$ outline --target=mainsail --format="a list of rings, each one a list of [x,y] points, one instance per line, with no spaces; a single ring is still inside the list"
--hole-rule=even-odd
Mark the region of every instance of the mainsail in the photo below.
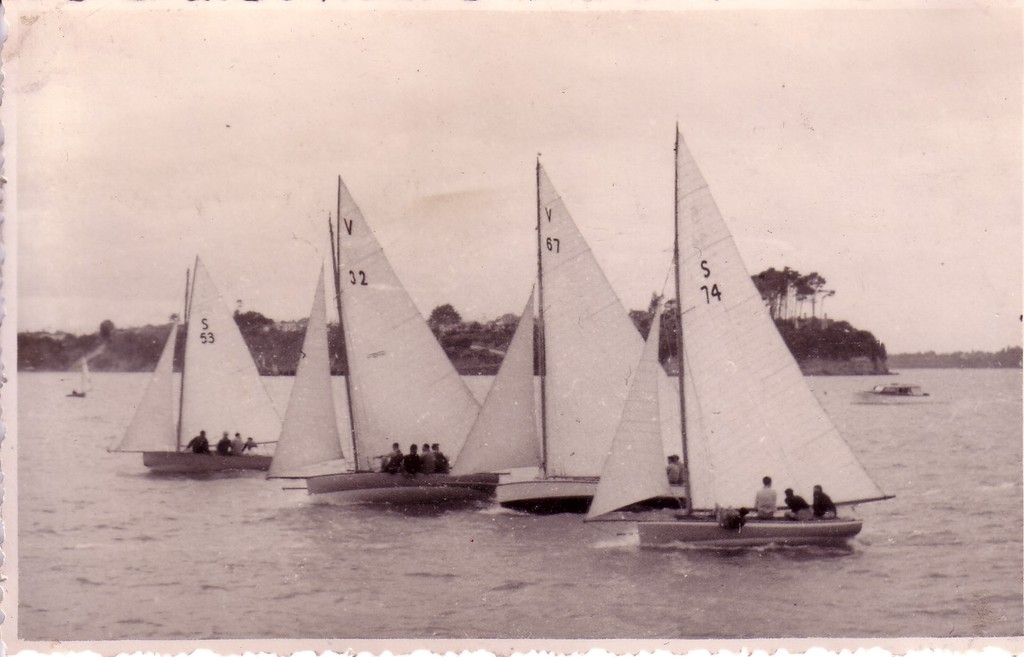
[[[643,341],[543,168],[538,165],[538,189],[542,312],[545,356],[546,474],[553,476],[599,476],[627,396],[628,383],[643,350]],[[678,410],[676,406],[666,409],[666,449],[675,454],[680,450]],[[671,384],[662,370],[659,388],[669,392]]]
[[[445,354],[393,270],[376,238],[344,184],[339,181],[340,290],[358,463],[357,470],[375,470],[375,458],[388,453],[393,442],[402,442],[404,451],[410,443],[440,443],[441,449],[453,459],[457,457],[479,411],[479,405]]]
[[[170,334],[164,346],[156,367],[130,423],[124,435],[111,451],[128,452],[161,451],[175,451],[177,443],[176,427],[174,421],[173,359],[178,329],[178,325],[176,321],[171,328]]]
[[[805,383],[799,368],[773,323],[704,180],[677,131],[676,207],[680,260],[678,269],[684,349],[684,383],[694,385],[694,394],[686,399],[687,439],[693,509],[750,505],[763,475],[771,476],[779,485],[809,494],[814,484],[822,484],[836,503],[881,499],[885,496],[869,477]],[[701,423],[703,431],[689,432],[691,424]]]
[[[668,497],[672,496],[665,470],[665,456],[661,439],[661,420],[658,379],[663,372],[658,357],[661,311],[660,305],[655,314],[639,364],[630,384],[629,393],[602,471],[601,477],[587,515],[588,520],[636,502],[657,497]]]
[[[240,433],[243,438],[252,437],[258,442],[275,439],[281,432],[280,418],[260,380],[258,371],[239,329],[202,263],[197,258],[190,308],[185,350],[181,437],[185,441],[204,430],[211,443],[215,443],[223,432]]]
[[[324,287],[324,274],[321,270],[307,326],[300,358],[277,446],[268,476],[273,477],[296,472],[304,467],[343,458],[331,385]]]
[[[467,440],[452,469],[453,474],[468,474],[490,472],[519,467],[539,467],[541,463],[540,440],[537,425],[534,378],[534,295],[531,293],[505,356]]]

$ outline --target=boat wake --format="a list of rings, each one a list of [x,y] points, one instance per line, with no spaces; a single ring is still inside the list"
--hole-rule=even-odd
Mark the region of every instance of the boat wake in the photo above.
[[[640,546],[639,534],[635,530],[631,531],[625,530],[613,536],[606,536],[594,542],[591,547],[598,549],[634,549]]]
[[[482,506],[477,512],[482,515],[491,516],[530,516],[530,513],[500,506],[496,504],[489,504],[486,506]]]

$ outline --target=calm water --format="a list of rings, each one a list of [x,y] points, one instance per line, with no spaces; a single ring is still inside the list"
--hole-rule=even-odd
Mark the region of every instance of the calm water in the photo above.
[[[76,382],[62,374],[19,374],[18,633],[23,639],[234,638],[250,637],[371,638],[660,638],[998,636],[1023,634],[1022,412],[1020,371],[909,370],[898,379],[921,384],[932,396],[928,403],[896,406],[857,403],[856,393],[881,381],[862,377],[808,378],[809,383],[876,481],[897,499],[856,508],[866,527],[848,549],[801,548],[710,552],[694,550],[640,550],[626,525],[583,524],[578,515],[532,517],[483,505],[440,514],[327,505],[251,473],[185,478],[149,475],[136,454],[109,454],[104,450],[122,431],[149,375],[94,374],[94,390],[84,401],[63,396]],[[265,382],[283,410],[291,380],[272,377]],[[470,384],[482,394],[490,379],[473,378]]]

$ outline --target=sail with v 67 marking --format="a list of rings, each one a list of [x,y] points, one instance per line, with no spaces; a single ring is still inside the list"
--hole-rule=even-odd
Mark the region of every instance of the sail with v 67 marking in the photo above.
[[[628,393],[628,383],[642,352],[644,342],[542,166],[538,165],[538,183],[542,320],[544,350],[546,438],[546,474],[550,476],[598,477]],[[670,406],[665,427],[667,452],[676,454],[681,448],[678,437],[678,409]],[[662,371],[660,387],[667,390],[671,384]]]
[[[537,205],[539,324],[541,371],[541,426],[543,461],[536,478],[526,473],[514,473],[500,482],[495,494],[501,506],[537,513],[586,512],[591,500],[627,396],[629,383],[645,343],[609,282],[543,167],[537,162]],[[678,405],[667,404],[661,422],[662,443],[665,456],[681,452]],[[675,398],[677,389],[660,367],[656,377],[659,397]]]

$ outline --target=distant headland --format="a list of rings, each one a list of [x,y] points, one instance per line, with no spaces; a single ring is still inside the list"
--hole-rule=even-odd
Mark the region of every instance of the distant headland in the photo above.
[[[788,268],[770,269],[752,277],[783,339],[806,375],[851,374],[889,374],[889,365],[901,368],[1022,368],[1022,348],[1012,346],[995,353],[978,352],[945,354],[923,353],[888,356],[884,345],[870,331],[858,329],[845,321],[828,319],[823,312],[824,301],[836,293],[827,289],[825,279],[816,273],[805,275]],[[84,358],[92,371],[127,372],[152,371],[170,331],[170,324],[119,328],[106,319],[93,334],[75,335],[64,332],[19,332],[18,337],[18,371],[66,371],[77,368]],[[457,370],[464,375],[492,375],[497,372],[518,322],[517,315],[507,314],[486,322],[465,322],[450,303],[435,307],[426,321]],[[234,318],[262,375],[293,375],[301,353],[306,320],[276,321],[252,310],[235,312]],[[677,371],[675,300],[668,301],[663,315],[659,355],[669,372]],[[346,370],[338,325],[330,325],[328,330],[332,373],[344,374]],[[628,312],[641,335],[646,338],[658,299],[654,294],[647,309]],[[176,366],[179,370],[184,334],[179,332]]]

